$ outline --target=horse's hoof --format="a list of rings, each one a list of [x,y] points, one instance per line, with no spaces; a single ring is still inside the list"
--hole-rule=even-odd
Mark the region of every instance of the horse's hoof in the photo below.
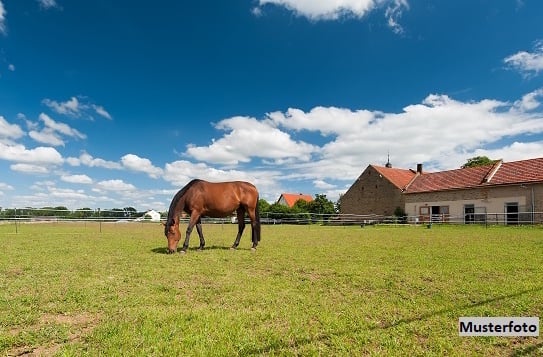
[[[251,250],[252,252],[256,252],[256,247],[252,247]]]
[[[237,248],[235,247],[230,247],[230,250],[237,250]]]
[[[183,255],[187,253],[186,252],[185,250],[181,250],[180,252],[179,250],[179,254]]]

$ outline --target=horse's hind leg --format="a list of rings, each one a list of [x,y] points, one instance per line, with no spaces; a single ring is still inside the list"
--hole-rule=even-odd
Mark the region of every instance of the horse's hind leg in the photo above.
[[[238,233],[236,237],[235,241],[232,247],[232,249],[236,249],[239,245],[242,234],[245,227],[245,209],[242,205],[235,211],[237,212],[238,228]]]
[[[201,222],[201,220],[200,218],[196,224],[197,233],[198,233],[200,239],[200,243],[199,250],[203,250],[205,246],[205,240],[203,234]]]
[[[248,214],[250,219],[251,225],[252,231],[251,229],[252,239],[252,250],[256,250],[256,248],[260,239],[260,225],[259,221],[256,216],[256,212],[249,209]]]

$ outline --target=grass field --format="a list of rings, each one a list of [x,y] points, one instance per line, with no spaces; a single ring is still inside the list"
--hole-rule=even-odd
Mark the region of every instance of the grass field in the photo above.
[[[250,251],[250,239],[246,231],[238,251],[230,251],[237,227],[229,224],[203,225],[208,248],[202,252],[190,249],[186,255],[167,255],[162,226],[155,224],[72,224],[68,223],[24,224],[16,227],[11,223],[0,226],[0,355],[215,355],[351,355],[459,355],[518,356],[543,354],[543,337],[458,337],[458,318],[462,316],[543,316],[543,228],[530,227],[395,227],[263,226],[261,243],[256,253]],[[198,239],[194,233],[191,248],[198,247]]]

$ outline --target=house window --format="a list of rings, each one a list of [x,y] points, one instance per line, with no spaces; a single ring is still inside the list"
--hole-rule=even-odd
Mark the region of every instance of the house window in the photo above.
[[[518,224],[519,218],[519,209],[518,202],[511,202],[505,204],[506,222],[506,224]]]
[[[473,223],[474,223],[475,217],[475,209],[474,204],[467,204],[465,205],[464,206],[464,223],[468,224]]]
[[[423,206],[419,207],[419,221],[423,222],[431,220],[430,219],[430,207],[428,206]]]

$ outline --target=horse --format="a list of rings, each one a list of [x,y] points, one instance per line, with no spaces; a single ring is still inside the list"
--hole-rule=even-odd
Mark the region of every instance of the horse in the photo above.
[[[251,183],[240,181],[213,183],[198,179],[194,179],[176,193],[171,202],[164,230],[165,235],[168,241],[168,254],[176,252],[181,236],[179,228],[179,216],[184,211],[190,215],[189,221],[184,242],[180,253],[186,253],[189,243],[190,235],[195,225],[200,239],[199,250],[204,250],[205,242],[202,230],[201,221],[201,216],[216,217],[225,217],[230,215],[235,211],[237,215],[238,232],[231,249],[237,249],[245,226],[245,214],[247,213],[250,219],[252,230],[252,250],[255,250],[260,240],[261,231],[259,210],[258,206],[259,194],[255,186]]]

